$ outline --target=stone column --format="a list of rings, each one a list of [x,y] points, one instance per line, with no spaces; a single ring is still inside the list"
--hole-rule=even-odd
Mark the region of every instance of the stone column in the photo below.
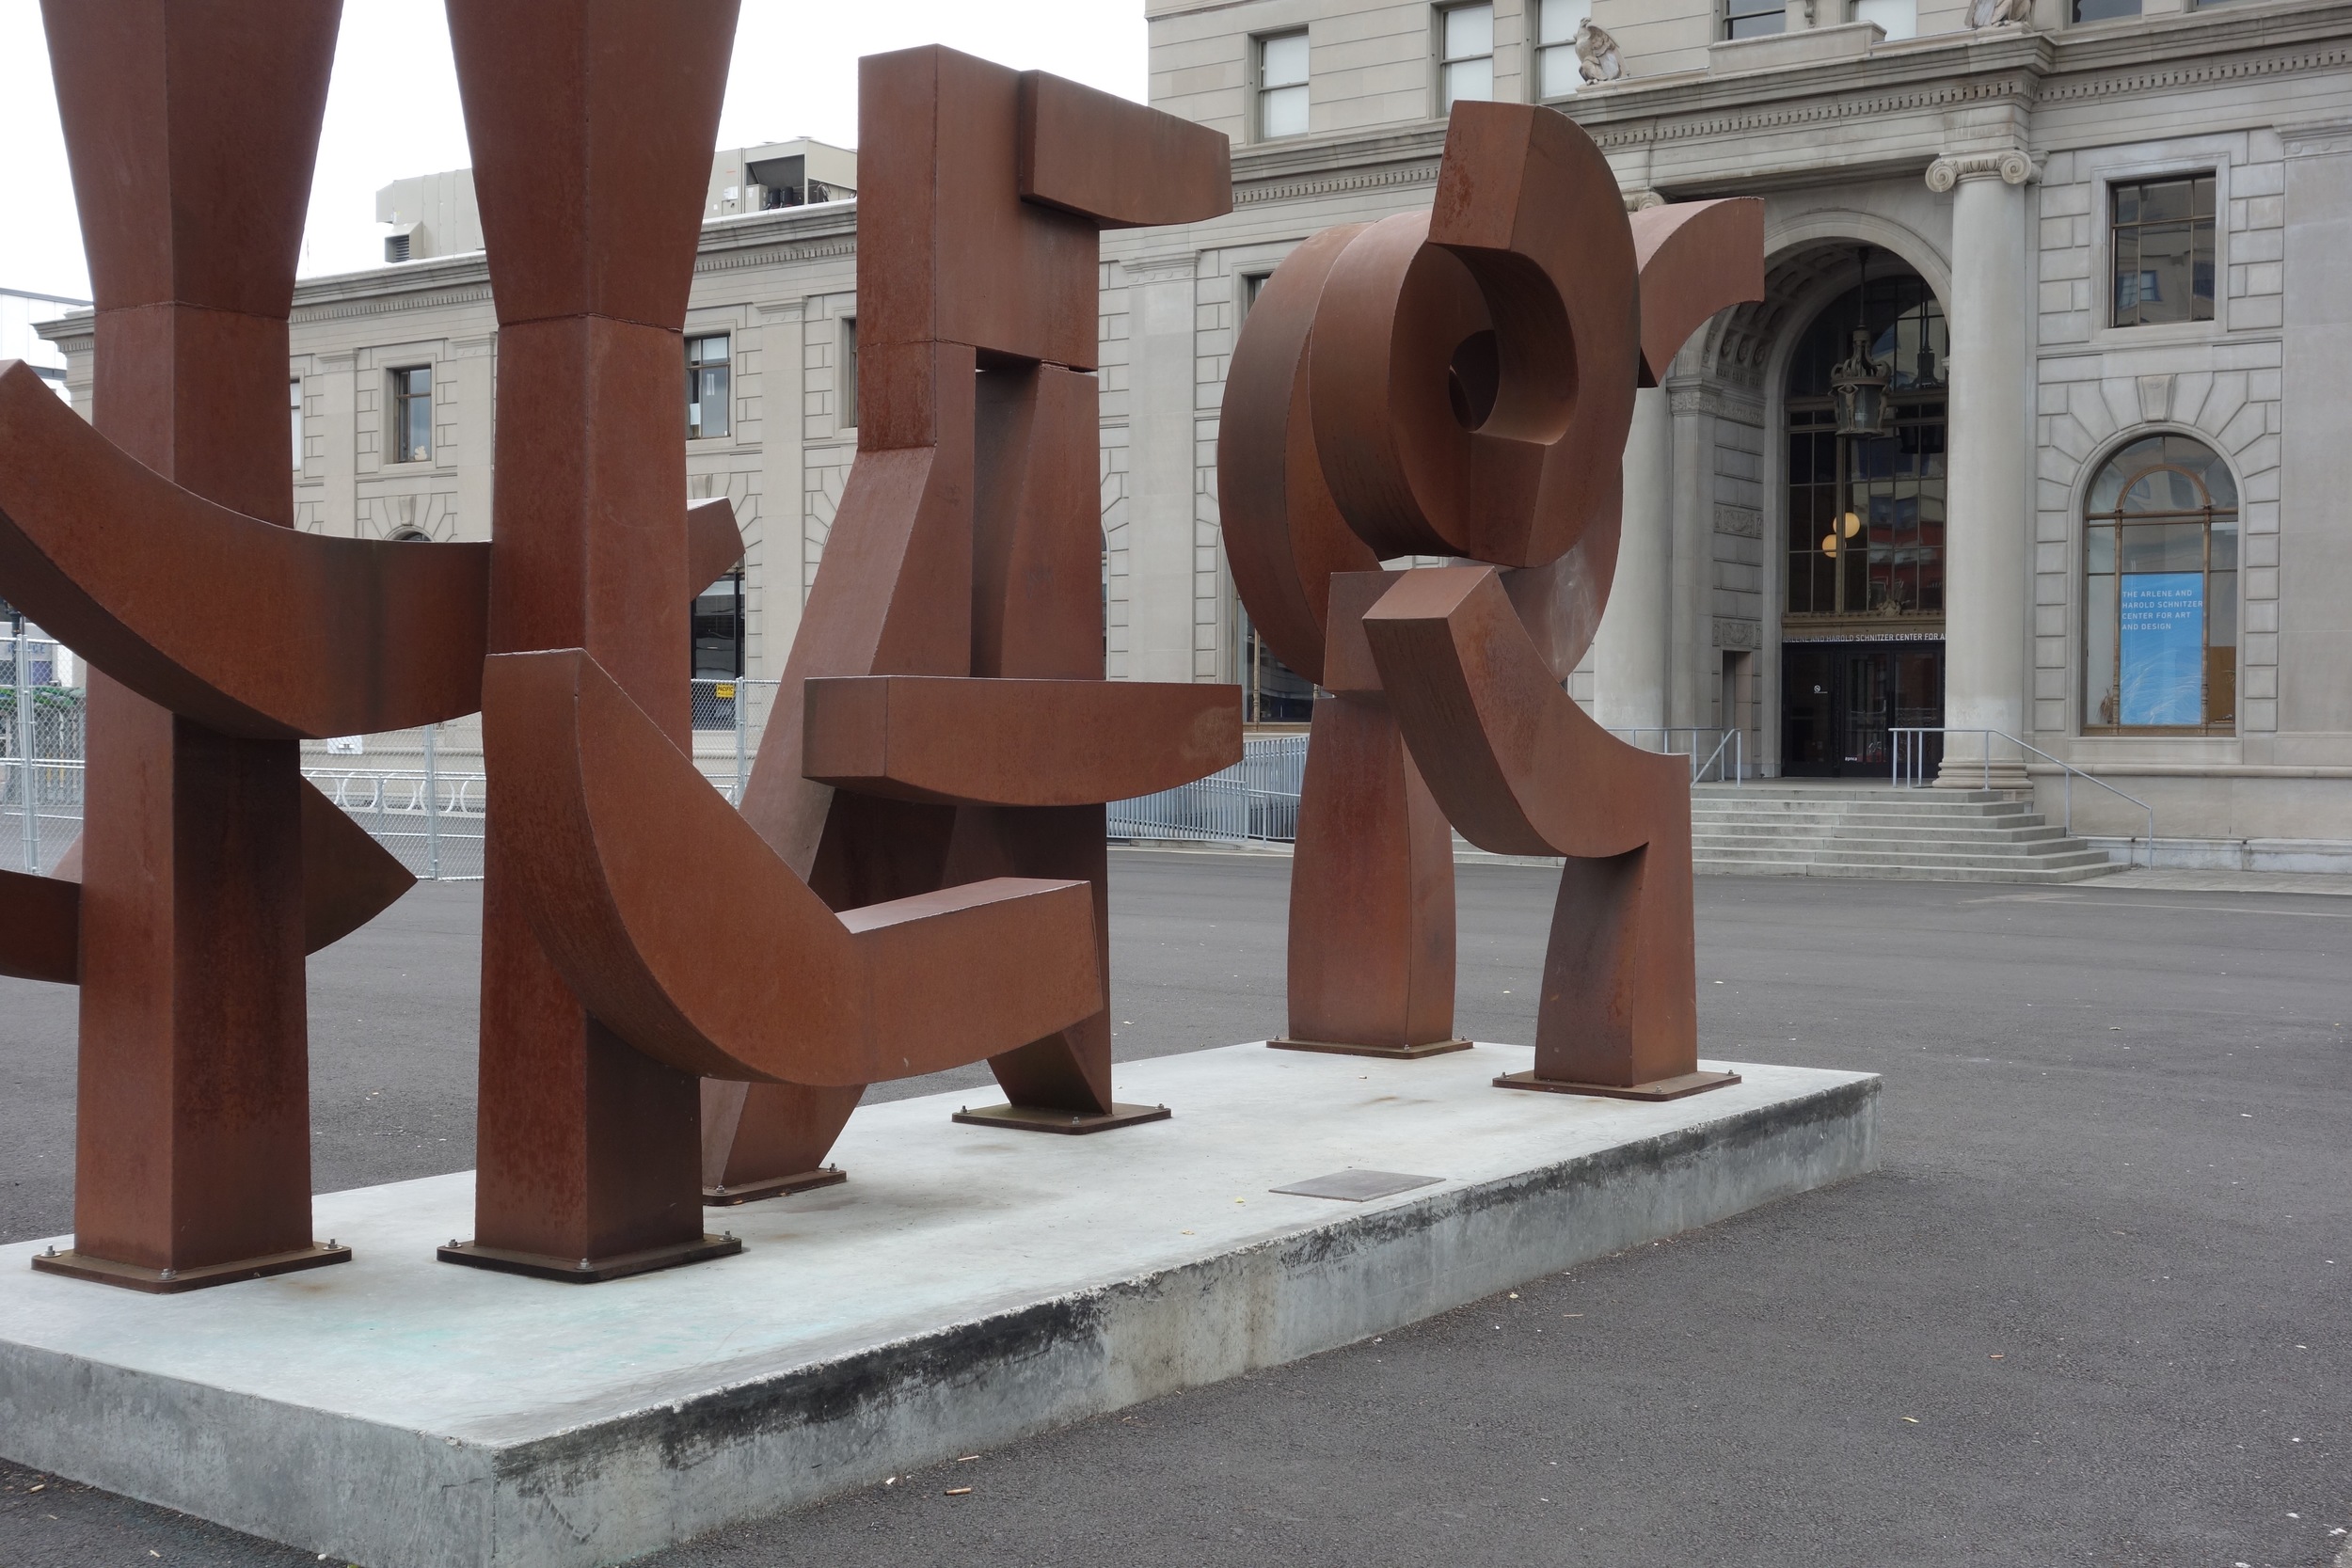
[[[1594,648],[1596,718],[1605,727],[1616,729],[1656,728],[1666,724],[1672,540],[1673,426],[1667,392],[1661,387],[1638,389],[1624,455],[1624,496],[1621,539],[1614,578]]]
[[[1185,683],[1195,679],[1196,620],[1195,593],[1196,451],[1195,256],[1187,253],[1129,261],[1122,268],[1128,293],[1128,382],[1129,465],[1127,504],[1129,624],[1128,679]]]
[[[1667,722],[1675,727],[1704,727],[1712,723],[1712,694],[1719,673],[1712,640],[1715,456],[1713,395],[1702,385],[1677,380],[1670,383],[1672,557],[1670,564]]]
[[[759,519],[755,530],[747,530],[746,606],[750,635],[746,669],[755,678],[780,675],[797,632],[806,596],[804,420],[806,375],[806,300],[797,298],[759,305],[761,425]]]
[[[2026,712],[2028,576],[2028,241],[2024,186],[2033,171],[2026,153],[2010,152],[1937,158],[1926,174],[1931,190],[1954,194],[1947,451],[1947,495],[1945,562],[1947,644],[1945,724],[1953,728],[1990,729],[2023,737]],[[1939,786],[1978,788],[1986,778],[1979,737],[1947,736]],[[2026,788],[2022,753],[1996,740],[1992,743],[1994,786]]]

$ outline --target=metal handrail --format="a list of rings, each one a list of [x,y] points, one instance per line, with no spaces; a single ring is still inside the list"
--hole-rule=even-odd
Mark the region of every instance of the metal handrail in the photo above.
[[[1983,737],[1979,748],[1983,787],[1990,789],[1990,739],[2002,739],[2060,769],[2062,777],[2063,831],[2072,835],[2071,788],[2073,778],[2078,776],[2145,812],[2152,869],[2156,834],[2153,807],[2090,773],[2005,732],[1988,729],[1927,726],[1902,726],[1889,729],[1894,753],[1889,787],[1924,787],[1924,737],[1931,734],[1943,736],[1968,735]],[[2138,838],[2133,837],[2127,846],[2127,865],[2136,866]],[[1906,751],[1910,766],[1906,775]]]
[[[1723,765],[1725,747],[1732,751],[1730,780],[1736,785],[1744,779],[1744,736],[1740,729],[1705,726],[1668,726],[1607,730],[1610,735],[1644,750],[1655,750],[1662,754],[1682,754],[1690,759],[1692,783],[1701,782],[1709,768],[1716,768],[1719,781],[1724,778]],[[1717,735],[1714,750],[1702,758],[1698,751],[1703,736]],[[1673,742],[1676,736],[1688,736],[1692,737],[1689,751],[1678,751]],[[1643,736],[1657,736],[1660,744],[1654,748],[1645,745]]]

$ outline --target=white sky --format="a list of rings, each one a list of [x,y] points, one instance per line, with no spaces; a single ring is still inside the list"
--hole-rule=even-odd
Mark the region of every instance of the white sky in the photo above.
[[[856,59],[864,55],[936,41],[1022,69],[1044,69],[1139,101],[1148,95],[1143,0],[747,0],[742,10],[717,145],[734,147],[804,135],[850,147],[856,144]],[[300,266],[305,275],[346,271],[380,263],[382,229],[373,222],[373,192],[395,179],[469,165],[442,6],[436,0],[346,0]],[[86,298],[89,291],[37,0],[0,0],[0,286]]]

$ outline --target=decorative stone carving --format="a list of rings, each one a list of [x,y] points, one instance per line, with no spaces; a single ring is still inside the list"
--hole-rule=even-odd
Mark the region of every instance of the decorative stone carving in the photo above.
[[[1964,180],[1997,177],[2007,183],[2021,186],[2034,175],[2034,163],[2026,152],[2014,149],[1994,153],[1940,156],[1926,170],[1925,181],[1931,191],[1944,194]]]
[[[2031,0],[1970,0],[1967,15],[1967,24],[1973,30],[2027,22]]]
[[[1573,41],[1580,64],[1580,73],[1586,83],[1602,83],[1619,80],[1624,76],[1622,51],[1613,36],[1588,19],[1580,24]]]
[[[1622,197],[1626,210],[1629,214],[1666,205],[1666,199],[1661,194],[1654,190],[1644,188],[1623,190]]]

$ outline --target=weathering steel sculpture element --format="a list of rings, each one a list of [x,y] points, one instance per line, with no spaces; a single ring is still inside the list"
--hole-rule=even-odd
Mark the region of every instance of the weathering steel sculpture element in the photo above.
[[[37,1267],[164,1291],[342,1260],[310,1235],[303,956],[380,911],[409,878],[299,776],[297,740],[446,721],[484,705],[493,802],[485,916],[478,1237],[444,1257],[571,1279],[602,1278],[730,1249],[701,1231],[699,1074],[850,1095],[863,1083],[997,1055],[1102,1083],[1085,1029],[1104,1006],[1098,806],[1091,859],[1061,811],[1215,769],[1239,750],[1236,693],[1137,691],[1123,705],[1102,686],[1091,542],[1080,624],[1064,558],[1074,395],[1057,377],[1091,363],[1094,225],[1222,210],[1226,173],[1188,127],[1058,82],[916,52],[984,99],[993,120],[912,117],[892,128],[953,172],[1002,174],[971,212],[947,196],[926,216],[868,209],[869,233],[979,221],[996,246],[946,240],[993,269],[879,315],[929,327],[882,343],[860,473],[872,523],[836,534],[846,578],[883,571],[879,596],[839,595],[801,674],[874,673],[807,693],[828,720],[779,748],[872,797],[988,801],[914,897],[859,897],[906,848],[889,833],[849,834],[834,913],[771,844],[775,826],[735,816],[691,768],[682,657],[688,592],[742,552],[724,507],[687,508],[677,397],[683,313],[736,8],[625,0],[453,0],[449,8],[501,328],[497,501],[490,546],[346,541],[294,531],[282,418],[293,273],[340,12],[319,0],[53,2],[43,8],[98,299],[93,429],[21,366],[0,369],[0,588],[92,663],[87,837],[52,878],[0,875],[0,970],[83,987],[75,1248]],[[1062,683],[896,680],[899,674],[1066,676]],[[1070,863],[1097,874],[949,880]],[[1069,281],[1084,273],[1086,344],[1077,349]],[[1089,624],[1097,663],[1087,669],[1069,650]],[[970,641],[957,666],[940,625]]]
[[[1076,85],[929,48],[866,59],[861,69],[860,451],[740,815],[707,786],[687,751],[685,481],[675,398],[702,185],[725,78],[734,6],[594,5],[554,39],[534,10],[480,0],[450,10],[501,333],[491,647],[482,690],[489,794],[477,1236],[444,1258],[570,1279],[610,1277],[734,1249],[702,1229],[704,1077],[774,1090],[734,1108],[729,1184],[787,1181],[820,1157],[863,1085],[990,1059],[1022,1116],[1109,1117],[1102,801],[1215,771],[1239,755],[1238,689],[1104,684],[1094,460],[1098,228],[1214,214],[1230,196],[1223,138]],[[575,172],[554,212],[545,195],[548,166]]]
[[[1608,163],[1573,121],[1546,108],[1467,102],[1454,107],[1434,210],[1325,230],[1298,247],[1263,287],[1233,356],[1220,426],[1220,496],[1229,557],[1253,623],[1280,657],[1318,684],[1292,884],[1288,1047],[1406,1057],[1453,1050],[1454,931],[1450,825],[1494,852],[1566,856],[1544,976],[1534,1071],[1497,1080],[1510,1086],[1664,1099],[1735,1081],[1696,1069],[1689,788],[1683,761],[1627,747],[1597,727],[1563,689],[1600,621],[1618,551],[1624,446],[1637,384],[1655,386],[1685,338],[1718,309],[1761,295],[1761,203],[1740,199],[1654,208],[1629,220]],[[1482,563],[1382,572],[1379,562],[1421,554]]]
[[[476,706],[489,550],[480,546],[411,546],[297,533],[286,449],[287,316],[339,7],[309,0],[207,7],[52,0],[42,8],[97,304],[93,429],[20,364],[0,369],[0,590],[90,661],[86,836],[54,876],[0,879],[0,971],[81,985],[74,1248],[36,1261],[41,1269],[166,1292],[342,1260],[348,1252],[311,1236],[304,956],[369,919],[409,884],[407,875],[300,778],[297,740],[453,719]]]

